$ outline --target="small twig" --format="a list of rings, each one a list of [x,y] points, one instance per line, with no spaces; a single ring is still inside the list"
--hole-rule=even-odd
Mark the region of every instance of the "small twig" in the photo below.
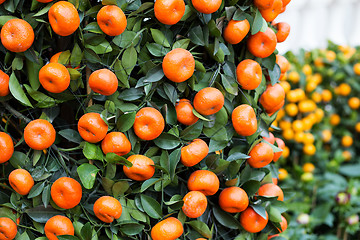
[[[1,102],[4,107],[12,114],[16,117],[23,120],[27,123],[31,122],[31,119],[28,118],[13,108],[7,103],[5,102]]]
[[[87,90],[87,94],[90,96],[92,91],[89,85],[89,78],[91,73],[91,69],[87,66],[86,67],[86,82]],[[92,97],[90,97],[88,103],[87,104],[88,107],[93,105],[93,102]]]
[[[15,129],[22,137],[23,133],[13,121],[11,121],[11,120],[8,116],[4,115],[4,117],[7,123],[8,123],[15,128]]]

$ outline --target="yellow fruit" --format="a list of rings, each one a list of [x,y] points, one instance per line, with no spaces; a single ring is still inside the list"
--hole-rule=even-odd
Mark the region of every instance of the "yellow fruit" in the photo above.
[[[280,181],[281,181],[285,180],[288,176],[288,173],[286,169],[282,168],[281,168],[277,171],[279,171],[278,177]]]
[[[299,88],[297,89],[295,89],[295,91],[298,97],[298,99],[297,97],[298,101],[304,100],[306,97],[306,95],[303,89]]]
[[[307,64],[303,66],[302,70],[305,75],[311,75],[312,73],[312,69],[310,65],[308,64]]]
[[[315,140],[314,136],[312,135],[314,134],[309,133],[305,133],[303,140],[303,143],[306,144],[313,144]]]
[[[292,82],[293,83],[298,83],[300,79],[300,76],[298,72],[294,71],[293,71],[289,73],[288,76],[288,80]]]
[[[295,132],[294,139],[296,142],[301,143],[303,142],[305,134],[304,132]]]
[[[352,157],[352,156],[351,152],[350,152],[346,150],[342,152],[342,155],[345,161],[350,161]]]
[[[336,53],[334,51],[328,50],[326,53],[326,58],[329,62],[333,62],[336,58]]]
[[[315,170],[315,166],[311,163],[305,163],[303,166],[303,171],[307,173],[310,173],[314,171]]]
[[[291,129],[287,129],[283,131],[282,135],[284,139],[288,140],[292,140],[294,137],[294,131]]]
[[[303,128],[305,131],[310,130],[311,130],[311,129],[313,125],[313,121],[310,117],[306,117],[302,119],[303,124]]]
[[[348,100],[348,104],[350,108],[355,110],[359,108],[360,106],[360,99],[357,97],[353,97]]]
[[[315,93],[312,93],[311,98],[313,101],[317,103],[321,102],[322,98],[321,94],[317,92],[313,92]]]
[[[283,108],[279,110],[277,115],[276,120],[281,120],[285,115],[285,111]]]
[[[300,100],[298,100],[298,95],[295,90],[291,90],[286,94],[286,98],[289,102],[294,103]]]
[[[284,130],[289,129],[291,129],[291,122],[289,121],[283,120],[279,122],[279,125],[280,129]]]
[[[295,132],[299,132],[303,131],[303,122],[300,120],[296,120],[295,121],[294,120],[292,124],[292,128]]]
[[[322,81],[322,75],[318,73],[315,73],[312,77],[312,81],[316,83],[316,84],[320,84]]]
[[[339,124],[341,119],[340,120],[340,116],[336,114],[332,114],[330,117],[330,124],[333,126],[335,126]]]
[[[311,156],[315,154],[316,150],[316,147],[312,144],[306,144],[305,146],[304,144],[303,150],[304,154]]]
[[[319,108],[315,110],[315,115],[318,123],[321,122],[324,116],[324,111],[321,109]]]
[[[313,92],[317,87],[317,84],[314,82],[308,82],[306,85],[306,92],[311,93],[309,92]]]
[[[324,63],[322,58],[316,58],[314,61],[314,65],[317,67],[324,67]]]
[[[341,141],[342,145],[345,147],[350,147],[353,143],[353,139],[352,137],[347,135],[348,136],[343,136],[342,140]]]
[[[360,75],[360,63],[356,63],[353,68],[354,72],[356,75]]]
[[[323,130],[322,133],[322,140],[326,143],[327,143],[331,140],[332,136],[332,132],[330,130],[326,129],[327,130]]]
[[[296,116],[298,113],[298,108],[296,104],[294,103],[290,103],[285,106],[285,110],[287,114],[288,115],[292,117]]]
[[[303,100],[299,102],[299,111],[303,113],[306,113],[314,111],[316,108],[317,107],[315,102],[311,100],[307,99],[308,100]]]
[[[283,150],[282,155],[283,158],[287,158],[289,156],[290,152],[289,148],[286,146],[285,146]]]
[[[330,90],[326,89],[324,89],[321,94],[322,98],[322,99],[324,102],[328,102],[331,101],[332,97],[332,94]]]
[[[282,86],[286,94],[287,93],[291,90],[291,84],[290,86],[289,82],[285,81],[281,81],[279,84]]]
[[[360,122],[359,122],[355,125],[355,129],[357,133],[358,132],[359,134],[360,130]]]
[[[343,96],[347,96],[351,93],[351,89],[350,85],[347,84],[347,83],[343,83],[338,86],[338,91],[337,91],[339,95]]]

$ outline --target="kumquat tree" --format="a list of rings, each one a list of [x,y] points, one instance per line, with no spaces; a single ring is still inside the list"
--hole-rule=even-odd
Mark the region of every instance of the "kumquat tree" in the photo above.
[[[280,130],[272,124],[285,102],[285,90],[279,82],[290,68],[289,62],[275,48],[289,36],[290,26],[284,22],[276,23],[276,17],[285,10],[291,0],[190,0],[105,0],[101,1],[85,0],[58,1],[54,0],[1,0],[0,11],[1,40],[0,51],[0,112],[1,116],[0,151],[1,172],[0,181],[0,239],[43,240],[151,239],[155,240],[196,239],[278,240],[285,239],[289,218],[287,207],[293,195],[291,188],[283,189],[277,185],[278,175],[277,162],[287,149],[280,133],[269,133],[269,129]]]

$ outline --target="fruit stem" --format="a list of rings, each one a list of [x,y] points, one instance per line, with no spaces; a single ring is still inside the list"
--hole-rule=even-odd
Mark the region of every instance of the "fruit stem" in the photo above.
[[[88,97],[89,95],[89,99],[87,105],[89,107],[93,105],[92,95],[92,91],[89,85],[89,78],[91,73],[91,69],[87,66],[86,67],[86,84],[87,88],[86,86]]]
[[[7,103],[5,102],[1,102],[4,107],[12,114],[16,117],[23,120],[27,123],[28,123],[32,120],[28,118],[13,108]]]

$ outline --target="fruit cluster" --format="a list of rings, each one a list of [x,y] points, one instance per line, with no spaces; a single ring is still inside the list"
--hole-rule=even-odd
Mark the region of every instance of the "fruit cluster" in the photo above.
[[[282,139],[274,137],[268,130],[286,101],[284,88],[279,82],[290,68],[286,58],[277,54],[276,45],[286,40],[290,30],[288,23],[274,23],[275,18],[285,10],[289,0],[243,1],[199,0],[113,1],[68,1],[34,0],[30,2],[7,0],[0,5],[1,44],[0,55],[4,60],[0,75],[1,128],[0,141],[1,180],[4,190],[0,195],[0,230],[7,238],[42,239],[44,234],[49,239],[149,239],[221,239],[284,239],[278,235],[287,229],[286,209],[284,192],[277,184],[277,169],[274,163],[278,161],[286,147]]]
[[[357,200],[359,196],[357,189],[360,182],[360,176],[358,172],[359,162],[357,157],[360,149],[358,143],[352,139],[358,138],[360,127],[360,118],[358,110],[360,106],[359,94],[360,86],[358,82],[360,74],[360,59],[359,50],[348,46],[339,46],[329,42],[328,49],[316,49],[310,52],[302,52],[296,56],[290,52],[286,55],[291,63],[290,71],[280,84],[284,87],[287,92],[285,110],[282,114],[278,114],[278,124],[282,132],[286,144],[291,150],[286,162],[280,162],[281,168],[279,178],[282,182],[282,186],[294,189],[303,194],[295,194],[293,202],[289,207],[291,213],[297,220],[298,224],[287,233],[291,239],[303,239],[304,234],[299,235],[298,232],[305,232],[305,238],[317,238],[323,235],[324,239],[340,238],[345,239],[353,239],[359,232],[358,210],[359,206]]]

